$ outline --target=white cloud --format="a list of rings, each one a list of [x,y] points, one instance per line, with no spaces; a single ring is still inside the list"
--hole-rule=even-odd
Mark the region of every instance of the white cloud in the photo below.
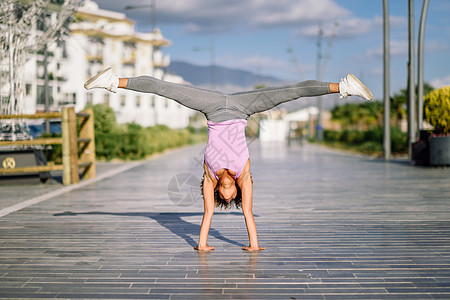
[[[390,43],[390,53],[391,57],[396,56],[404,56],[408,54],[408,42],[405,40],[401,41],[397,40],[391,40]],[[365,54],[361,57],[358,59],[364,59],[362,60],[371,59],[377,59],[383,56],[383,49],[382,45],[380,46],[375,48],[371,48],[367,50]]]
[[[217,0],[213,1],[205,0],[165,0],[156,2],[157,23],[163,23],[183,25],[186,32],[193,33],[214,33],[227,31],[229,32],[234,28],[241,26],[247,30],[254,30],[269,27],[281,27],[294,28],[315,26],[320,22],[326,23],[332,20],[344,19],[351,16],[351,12],[340,6],[333,0],[248,0],[244,1],[238,0]],[[143,5],[141,0],[130,0],[125,2],[116,0],[96,0],[101,8],[123,12],[126,5]],[[126,14],[141,23],[150,24],[150,8],[139,9],[126,11]]]
[[[254,25],[261,26],[280,26],[284,25],[289,26],[297,26],[305,24],[316,24],[322,21],[333,20],[350,15],[349,11],[338,5],[332,0],[323,0],[319,1],[315,0],[279,0],[275,1],[271,0],[254,0],[254,9],[255,13],[251,20]]]
[[[391,39],[390,44],[390,53],[391,57],[402,56],[408,56],[408,40],[399,40]],[[441,52],[448,51],[449,46],[448,45],[438,41],[430,41],[425,44],[424,55],[431,54]],[[382,44],[380,47],[368,49],[363,58],[366,59],[375,59],[379,58],[383,56],[383,49]],[[417,52],[417,49],[414,50]]]
[[[379,67],[375,68],[371,70],[370,70],[369,74],[376,75],[383,75],[384,73],[384,72],[383,68],[377,68]]]
[[[284,60],[280,60],[274,59],[271,57],[264,56],[258,55],[253,55],[255,56],[251,56],[243,57],[238,63],[238,65],[243,65],[247,67],[252,68],[258,69],[262,66],[269,65],[273,67],[274,68],[285,68],[286,66],[286,61]]]
[[[344,19],[336,19],[335,21],[331,22],[322,23],[324,36],[336,36],[336,38],[345,38],[359,36],[363,35],[372,31],[375,29],[376,21],[373,20],[363,19],[353,17],[349,17]],[[316,37],[318,32],[318,23],[305,26],[298,31],[298,34],[303,36],[310,37]]]
[[[259,55],[255,55],[235,57],[228,55],[226,56],[222,56],[217,60],[221,62],[220,65],[231,68],[249,70],[255,74],[266,75],[268,74],[273,75],[279,72],[279,70],[283,70],[292,69],[292,65],[290,65],[288,61],[281,59],[273,59],[275,58]]]
[[[425,43],[425,47],[424,51],[427,53],[448,52],[449,46],[448,44],[441,42],[443,41],[438,41],[434,40],[436,41],[428,41]]]
[[[450,74],[443,78],[438,78],[434,79],[431,81],[431,85],[435,88],[440,88],[444,86],[450,86]]]

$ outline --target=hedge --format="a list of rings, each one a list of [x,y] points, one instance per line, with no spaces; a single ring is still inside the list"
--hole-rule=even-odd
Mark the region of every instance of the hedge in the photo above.
[[[123,124],[117,124],[114,111],[108,105],[98,104],[87,106],[93,109],[94,113],[94,124],[96,155],[97,159],[104,160],[120,159],[125,160],[131,160],[142,159],[152,154],[164,151],[164,150],[177,147],[184,145],[207,141],[207,134],[206,130],[200,130],[192,128],[178,129],[171,129],[164,125],[158,125],[145,128],[138,124],[133,123]],[[60,145],[55,145],[46,151],[47,160],[61,161],[62,149]],[[51,135],[52,137],[57,135]]]
[[[177,130],[171,129],[165,126],[159,125],[153,127],[143,128],[135,124],[127,124],[107,134],[101,133],[96,133],[96,156],[100,159],[110,160],[114,158],[118,158],[128,160],[142,159],[152,154],[164,151],[164,150],[177,147],[188,144],[191,144],[198,141],[198,137],[196,137],[187,129],[181,129]]]
[[[369,130],[346,129],[342,131],[330,130],[324,129],[324,141],[328,144],[336,144],[350,148],[366,154],[374,154],[383,152],[383,128],[379,127]],[[395,127],[391,127],[391,149],[392,153],[403,153],[407,152],[407,135],[399,129]]]

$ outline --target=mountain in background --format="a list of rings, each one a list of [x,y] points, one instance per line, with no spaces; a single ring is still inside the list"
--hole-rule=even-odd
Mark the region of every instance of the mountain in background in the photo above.
[[[275,77],[267,76],[257,75],[250,72],[236,69],[232,69],[219,66],[200,66],[180,61],[172,61],[168,68],[169,72],[179,75],[186,81],[195,86],[211,89],[215,89],[225,93],[242,91],[252,89],[256,86],[265,85],[263,86],[279,85],[283,81]]]
[[[214,71],[215,85],[212,80],[213,70],[212,66],[200,66],[180,61],[172,61],[168,68],[168,72],[181,76],[187,82],[195,86],[202,88],[215,90],[229,94],[253,89],[258,86],[280,86],[293,83],[287,82],[275,77],[258,75],[252,73],[248,71],[227,68],[219,66],[215,66]],[[317,97],[309,97],[285,103],[280,106],[288,111],[292,111],[304,108],[310,106],[317,106]],[[339,97],[335,95],[322,96],[323,102],[322,104],[324,109],[329,110],[335,106]]]

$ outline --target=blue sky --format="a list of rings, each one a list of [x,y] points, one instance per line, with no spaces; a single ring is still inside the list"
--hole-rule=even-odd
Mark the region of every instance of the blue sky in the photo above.
[[[172,45],[163,50],[174,60],[180,60],[199,65],[207,65],[211,63],[210,48],[214,45],[216,65],[247,70],[257,74],[274,76],[290,82],[316,78],[317,37],[320,25],[323,29],[322,54],[323,69],[321,79],[325,81],[337,81],[348,72],[354,73],[372,90],[375,98],[382,99],[382,79],[383,71],[382,58],[382,0],[188,0],[154,0],[156,7],[156,22],[165,37],[172,41]],[[450,0],[429,0],[425,38],[424,79],[435,87],[450,85]],[[407,20],[408,0],[390,0],[391,90],[392,94],[406,87],[406,77],[408,54],[408,25]],[[152,0],[96,0],[100,8],[122,12],[136,22],[135,30],[145,32],[150,30],[150,8],[146,8],[124,11],[125,5],[143,5],[150,4]],[[415,41],[417,46],[418,28],[422,5],[422,0],[415,0]],[[200,47],[202,51],[193,51]]]

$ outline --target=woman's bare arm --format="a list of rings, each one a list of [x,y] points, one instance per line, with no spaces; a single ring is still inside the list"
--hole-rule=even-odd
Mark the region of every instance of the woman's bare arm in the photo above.
[[[204,165],[204,177],[203,188],[204,208],[204,212],[200,230],[198,246],[193,249],[201,251],[205,251],[214,250],[214,247],[208,245],[207,240],[215,205],[214,204],[214,189],[218,181],[212,178],[206,165]]]
[[[242,248],[243,250],[252,251],[264,250],[265,248],[259,246],[258,244],[256,226],[252,210],[252,196],[253,192],[252,187],[252,181],[250,171],[250,161],[249,159],[244,168],[237,181],[238,184],[241,189],[242,193],[242,208],[249,237],[249,241],[250,245]]]

